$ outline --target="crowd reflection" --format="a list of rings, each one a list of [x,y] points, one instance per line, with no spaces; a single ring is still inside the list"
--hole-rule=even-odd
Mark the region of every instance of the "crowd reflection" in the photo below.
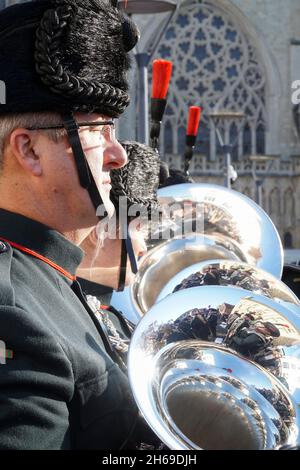
[[[209,265],[202,270],[192,274],[181,282],[180,284],[176,286],[173,292],[176,292],[188,288],[207,285],[224,286],[229,286],[227,285],[238,287],[255,292],[270,298],[272,297],[272,282],[258,276],[255,269],[247,265],[239,264],[231,264],[227,267],[225,263],[223,265],[219,264]]]
[[[176,319],[160,325],[156,323],[151,324],[146,333],[148,353],[153,354],[168,344],[185,340],[198,340],[212,342],[225,346],[265,368],[279,379],[288,389],[289,385],[286,379],[286,373],[284,366],[286,359],[281,345],[294,343],[298,340],[288,321],[283,326],[281,317],[275,315],[271,315],[267,308],[259,310],[252,309],[251,301],[246,300],[235,306],[224,303],[215,308],[210,305],[206,308],[194,308],[186,312]]]

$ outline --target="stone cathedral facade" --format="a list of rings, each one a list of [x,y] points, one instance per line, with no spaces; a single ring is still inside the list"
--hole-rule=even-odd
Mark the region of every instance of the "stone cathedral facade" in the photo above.
[[[161,139],[161,156],[174,167],[181,168],[188,106],[200,105],[203,109],[199,138],[191,168],[191,173],[197,181],[224,184],[224,161],[215,131],[215,124],[209,115],[215,110],[225,109],[244,113],[245,117],[241,120],[227,120],[220,124],[227,144],[233,143],[233,164],[239,176],[233,188],[256,200],[256,179],[263,181],[262,192],[262,205],[277,227],[286,247],[300,248],[300,157],[300,142],[299,109],[292,105],[292,83],[300,78],[300,0],[208,0],[201,2],[194,0],[184,0],[169,26],[154,56],[174,61],[174,70]],[[153,15],[148,20],[145,15],[141,20],[143,28],[149,38],[156,27]],[[277,156],[272,162],[254,163],[248,158],[254,155]],[[137,115],[133,105],[128,120],[131,130],[135,128]]]
[[[203,108],[202,120],[194,159],[191,166],[191,173],[197,181],[219,184],[224,182],[224,161],[216,134],[215,123],[209,115],[216,110],[228,110],[245,113],[243,119],[225,120],[219,124],[227,144],[233,144],[233,164],[239,176],[232,187],[255,200],[256,196],[256,180],[262,180],[262,205],[277,227],[284,243],[287,248],[300,248],[300,108],[292,104],[292,83],[300,78],[300,0],[183,0],[167,29],[154,56],[173,60],[174,70],[162,132],[160,152],[163,158],[173,167],[181,168],[184,149],[184,139],[188,107],[195,104]],[[119,131],[121,139],[135,139],[138,120],[136,109],[137,94],[136,70],[133,70],[132,105],[121,120]],[[155,15],[139,15],[135,18],[140,24],[144,37],[149,38],[156,34],[158,20]],[[273,161],[262,163],[253,163],[249,157],[254,155],[277,156]],[[14,0],[0,0],[0,7],[18,2]]]

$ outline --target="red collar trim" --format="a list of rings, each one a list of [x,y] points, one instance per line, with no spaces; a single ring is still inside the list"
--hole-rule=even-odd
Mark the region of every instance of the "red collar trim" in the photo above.
[[[5,239],[1,237],[1,240],[7,243],[13,247],[29,255],[42,261],[62,274],[69,279],[69,280],[74,281],[76,280],[76,276],[74,276],[70,273],[65,270],[61,267],[47,258],[34,251],[15,243]]]

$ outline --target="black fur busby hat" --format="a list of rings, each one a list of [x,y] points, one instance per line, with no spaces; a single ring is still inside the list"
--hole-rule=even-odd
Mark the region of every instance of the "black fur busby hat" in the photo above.
[[[177,185],[179,184],[194,183],[194,181],[190,176],[185,174],[183,171],[176,169],[169,168],[167,164],[165,162],[161,162],[160,175],[160,179],[159,188],[163,188],[169,186]]]
[[[52,111],[57,112],[95,112],[113,117],[119,116],[126,108],[129,103],[127,75],[129,64],[128,52],[134,47],[138,39],[138,31],[130,19],[113,6],[116,2],[105,0],[38,0],[15,5],[0,11],[0,80],[4,82],[6,87],[6,104],[0,105],[0,114]]]
[[[126,197],[127,207],[130,208],[133,204],[145,209],[150,213],[158,208],[157,196],[157,192],[159,184],[160,166],[160,155],[154,150],[146,145],[135,142],[123,142],[122,145],[126,151],[128,156],[128,161],[127,165],[120,169],[111,171],[112,187],[111,198],[116,208],[117,214],[119,209],[119,197]]]

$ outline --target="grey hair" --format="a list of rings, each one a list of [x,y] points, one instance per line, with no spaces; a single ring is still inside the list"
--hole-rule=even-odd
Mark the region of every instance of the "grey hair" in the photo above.
[[[33,112],[35,113],[13,114],[0,116],[0,171],[3,167],[3,154],[6,140],[14,130],[18,128],[39,127],[62,125],[62,120],[59,114],[48,112],[39,112],[41,113]],[[52,141],[57,142],[67,135],[65,129],[49,130],[43,131]]]

